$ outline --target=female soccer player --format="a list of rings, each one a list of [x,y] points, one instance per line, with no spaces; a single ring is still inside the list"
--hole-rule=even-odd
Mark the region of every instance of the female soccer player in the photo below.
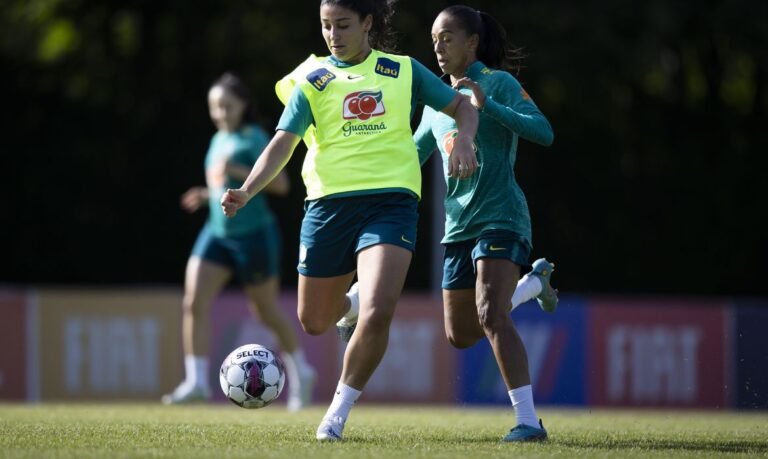
[[[307,333],[321,334],[348,312],[350,321],[357,314],[356,328],[346,349],[341,377],[333,400],[317,430],[317,440],[341,440],[343,428],[351,408],[384,355],[388,342],[389,328],[414,250],[417,219],[417,202],[421,187],[419,159],[409,123],[416,104],[421,102],[456,120],[457,132],[447,173],[462,180],[473,175],[477,164],[471,144],[476,133],[478,114],[469,101],[446,85],[422,65],[409,57],[387,53],[392,2],[384,0],[322,0],[320,10],[321,31],[332,56],[322,59],[311,57],[278,85],[278,91],[295,84],[274,136],[241,188],[226,191],[221,204],[226,215],[233,216],[285,166],[302,135],[309,146],[302,173],[308,193],[300,238],[298,316]],[[345,294],[356,272],[359,285],[359,315]]]
[[[531,248],[530,217],[524,195],[517,183],[513,171],[519,137],[547,146],[554,140],[550,124],[515,78],[509,73],[510,63],[505,30],[492,17],[465,6],[452,6],[442,11],[433,24],[431,34],[438,64],[455,88],[460,88],[481,115],[475,145],[479,166],[477,172],[466,181],[447,176],[446,222],[443,288],[444,318],[447,337],[456,348],[467,348],[486,336],[492,347],[515,410],[517,425],[504,437],[504,441],[545,440],[547,433],[535,414],[526,351],[509,315],[511,299],[515,306],[537,295],[543,310],[553,312],[558,298],[548,282],[553,266],[544,259],[537,260],[530,275],[523,278],[516,290],[522,267],[527,266]],[[437,146],[446,164],[455,150],[456,126],[452,119],[426,107],[415,136],[422,164]]]
[[[227,188],[241,185],[268,141],[267,133],[251,121],[253,108],[247,87],[233,74],[224,74],[209,88],[208,99],[210,116],[218,131],[212,138],[205,161],[207,187],[192,187],[181,197],[181,206],[190,213],[207,204],[209,208],[208,220],[198,237],[187,264],[183,302],[183,342],[186,378],[172,393],[162,397],[165,404],[175,404],[206,399],[210,396],[208,366],[208,332],[207,313],[212,301],[233,276],[241,283],[254,313],[275,333],[283,353],[290,389],[288,404],[290,410],[300,409],[309,402],[315,373],[306,361],[295,331],[288,318],[278,307],[280,239],[276,220],[262,195],[255,199],[235,218],[227,219],[220,211],[220,199]],[[285,196],[290,186],[285,173],[276,176],[267,187],[267,192]]]

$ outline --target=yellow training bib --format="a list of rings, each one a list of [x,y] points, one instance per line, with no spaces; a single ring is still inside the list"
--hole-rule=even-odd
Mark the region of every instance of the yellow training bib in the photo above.
[[[364,62],[347,68],[337,68],[313,56],[308,59],[287,76],[277,83],[276,90],[281,100],[286,103],[294,86],[298,85],[309,102],[315,123],[303,137],[308,149],[301,173],[307,190],[307,199],[315,199],[338,193],[379,189],[403,188],[420,196],[421,176],[417,153],[410,124],[412,89],[412,70],[410,57],[387,54],[373,50]]]

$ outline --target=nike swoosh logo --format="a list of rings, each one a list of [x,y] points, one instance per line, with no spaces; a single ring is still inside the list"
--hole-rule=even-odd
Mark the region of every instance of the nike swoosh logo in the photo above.
[[[498,251],[507,250],[507,248],[501,247],[496,247],[492,245],[488,248],[492,251]]]
[[[351,80],[356,79],[362,78],[365,76],[363,75],[348,75],[347,78]]]
[[[407,239],[406,239],[404,235],[401,235],[401,239],[402,241],[407,243],[412,244],[413,242]]]

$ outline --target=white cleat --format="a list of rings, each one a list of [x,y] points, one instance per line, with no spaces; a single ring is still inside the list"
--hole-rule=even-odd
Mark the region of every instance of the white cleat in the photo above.
[[[197,386],[182,382],[172,393],[163,395],[161,399],[162,403],[166,405],[187,404],[187,403],[204,402],[210,399],[211,395],[209,387]]]
[[[324,417],[317,430],[316,437],[318,441],[340,441],[343,439],[342,434],[345,422],[343,418],[339,416],[335,416],[331,417]]]

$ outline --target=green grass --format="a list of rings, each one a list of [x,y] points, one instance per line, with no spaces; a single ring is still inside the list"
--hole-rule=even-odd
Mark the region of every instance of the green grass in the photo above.
[[[314,432],[325,407],[316,407],[297,414],[289,413],[279,406],[258,410],[244,410],[231,405],[212,405],[185,407],[168,407],[146,404],[62,404],[24,405],[0,404],[0,457],[69,458],[175,457],[268,458],[411,458],[610,457],[709,457],[713,456],[768,457],[768,413],[633,411],[539,410],[550,433],[550,441],[539,444],[502,444],[499,440],[515,422],[510,409],[439,408],[422,406],[379,407],[362,404],[354,409],[346,428],[344,443],[320,444],[314,440]]]

